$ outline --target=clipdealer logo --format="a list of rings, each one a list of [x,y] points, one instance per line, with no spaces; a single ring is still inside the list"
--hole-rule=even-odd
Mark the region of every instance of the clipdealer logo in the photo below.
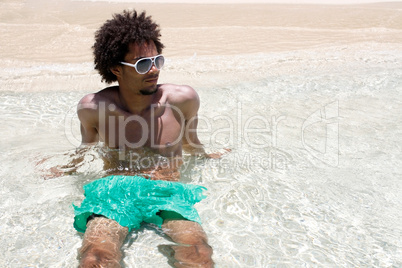
[[[285,115],[267,117],[262,114],[255,114],[243,113],[242,103],[238,100],[236,111],[230,115],[220,115],[209,117],[201,115],[197,117],[198,123],[197,132],[206,148],[229,149],[235,149],[238,153],[232,152],[233,157],[228,159],[233,162],[229,163],[225,158],[215,161],[219,167],[230,169],[234,166],[251,168],[255,166],[275,170],[286,170],[292,155],[278,148],[278,137],[281,137],[278,128],[279,124],[287,119]],[[334,101],[315,111],[304,120],[301,129],[301,142],[307,153],[323,163],[332,166],[337,166],[339,162],[339,101]],[[126,117],[122,116],[111,116],[109,112],[117,109],[114,105],[99,103],[98,105],[78,106],[78,109],[94,109],[98,111],[101,127],[106,132],[106,120],[117,122],[124,128],[133,120],[145,130],[140,140],[136,143],[130,143],[122,133],[126,132],[109,129],[112,138],[110,142],[115,143],[114,135],[118,135],[119,145],[138,148],[145,144],[148,134],[153,133],[152,129],[154,122],[147,122],[139,116]],[[65,136],[72,145],[77,147],[81,144],[80,129],[80,123],[78,119],[76,107],[72,107],[65,116]],[[185,117],[178,108],[169,105],[180,117],[183,122]],[[325,133],[318,134],[311,130],[318,126],[325,129]],[[182,135],[190,135],[194,130],[186,131],[182,129]],[[325,144],[325,146],[320,146],[310,140],[319,140],[319,144]],[[125,158],[128,154],[123,152],[119,158]],[[180,142],[180,138],[173,142]]]
[[[309,154],[313,156],[313,157],[330,166],[336,167],[339,163],[339,101],[334,101],[317,110],[308,117],[304,122],[301,129],[302,144]],[[308,135],[308,130],[316,126],[326,129],[324,135],[317,135],[313,132]],[[321,144],[325,146],[319,146],[307,140],[309,135],[319,139]]]

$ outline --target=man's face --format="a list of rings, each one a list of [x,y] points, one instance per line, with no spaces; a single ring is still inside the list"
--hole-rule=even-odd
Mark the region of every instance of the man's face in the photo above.
[[[143,74],[139,74],[133,67],[127,66],[123,66],[123,74],[122,79],[119,83],[125,83],[132,90],[137,91],[143,95],[150,95],[156,92],[157,88],[157,83],[159,75],[159,71],[153,64],[152,67],[147,73]],[[129,63],[134,64],[140,59],[146,57],[153,57],[158,55],[156,47],[153,41],[148,42],[141,45],[135,43],[129,44],[129,52],[125,55],[124,61]]]

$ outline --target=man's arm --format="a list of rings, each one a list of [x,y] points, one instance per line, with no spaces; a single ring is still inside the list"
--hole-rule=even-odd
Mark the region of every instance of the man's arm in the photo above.
[[[206,153],[203,146],[198,138],[197,133],[197,131],[198,119],[196,114],[194,117],[185,120],[185,125],[184,134],[182,140],[182,147],[184,151],[193,155],[202,155],[206,156]]]
[[[99,140],[98,132],[96,127],[97,125],[97,105],[93,103],[94,94],[89,94],[82,99],[79,103],[77,107],[77,113],[80,121],[81,137],[81,145],[72,153],[68,153],[70,160],[67,164],[63,165],[54,166],[48,170],[50,174],[44,175],[47,178],[51,178],[74,174],[77,170],[83,163],[86,152],[90,150],[91,146],[97,144]]]
[[[98,105],[94,101],[94,94],[90,94],[82,98],[77,107],[77,111],[78,117],[80,121],[81,139],[81,147],[84,146],[93,145],[99,142],[99,136],[97,128],[98,122]]]
[[[99,141],[99,137],[97,129],[97,123],[98,109],[97,104],[93,102],[94,94],[90,94],[81,99],[77,107],[77,114],[80,121],[81,140],[81,144],[75,151],[75,155],[70,155],[71,161],[67,164],[59,167],[64,170],[64,174],[70,174],[75,173],[80,165],[84,160],[85,154],[91,147],[92,145],[96,145]]]
[[[224,153],[206,153],[204,147],[200,141],[199,140],[197,135],[197,131],[198,119],[196,114],[195,116],[190,119],[185,121],[185,129],[182,141],[182,147],[184,151],[191,154],[192,155],[203,156],[207,158],[212,158],[216,159],[221,157]],[[232,151],[229,149],[225,149],[226,153]]]
[[[200,105],[200,100],[198,95],[194,89],[188,86],[180,86],[179,90],[175,93],[175,97],[179,99],[177,105],[180,109],[182,116],[184,120],[184,131],[182,139],[182,147],[184,151],[193,155],[204,155],[205,151],[203,146],[198,138],[197,131],[198,119],[197,115]]]
[[[200,105],[200,99],[198,95],[194,89],[188,86],[183,86],[180,92],[184,95],[183,97],[183,101],[180,106],[185,120],[184,133],[182,139],[182,149],[186,152],[192,155],[203,156],[209,158],[218,158],[222,156],[222,153],[206,153],[204,147],[200,141],[197,134],[198,118],[198,112]]]
[[[185,120],[184,131],[182,141],[183,150],[194,155],[201,155],[205,154],[204,148],[199,139],[197,134],[198,118],[198,111],[200,106],[200,102],[199,97],[195,90],[189,87],[188,92],[188,97],[183,104],[182,109],[183,115]]]

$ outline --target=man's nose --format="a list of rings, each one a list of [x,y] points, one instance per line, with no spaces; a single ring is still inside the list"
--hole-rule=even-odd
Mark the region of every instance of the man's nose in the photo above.
[[[152,73],[160,71],[156,68],[156,67],[154,63],[153,62],[151,68],[148,72],[148,73]]]

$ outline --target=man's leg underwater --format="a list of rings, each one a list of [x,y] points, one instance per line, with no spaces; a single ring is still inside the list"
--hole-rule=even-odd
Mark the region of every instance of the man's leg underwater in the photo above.
[[[183,219],[178,213],[162,211],[161,214],[162,218],[165,218],[162,228],[165,234],[167,234],[174,242],[178,244],[170,247],[175,251],[174,257],[176,261],[174,264],[176,268],[187,267],[213,267],[214,265],[212,258],[213,251],[211,247],[208,243],[207,237],[200,224]],[[178,215],[177,217],[171,217],[172,213]],[[169,216],[162,215],[169,212]]]
[[[88,221],[81,249],[79,250],[80,268],[95,267],[106,267],[110,268],[121,267],[120,263],[122,256],[121,247],[128,233],[128,228],[120,225],[115,221],[104,217],[95,217]]]

